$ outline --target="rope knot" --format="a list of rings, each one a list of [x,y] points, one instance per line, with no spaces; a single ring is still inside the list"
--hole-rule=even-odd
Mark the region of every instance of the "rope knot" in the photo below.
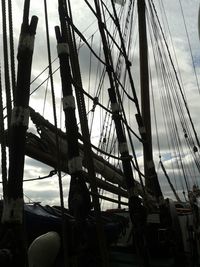
[[[93,102],[93,107],[91,111],[94,112],[97,104],[99,103],[99,101],[98,97],[94,97]]]

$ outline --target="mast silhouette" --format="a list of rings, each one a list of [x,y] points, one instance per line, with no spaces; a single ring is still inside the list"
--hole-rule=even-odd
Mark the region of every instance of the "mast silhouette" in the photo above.
[[[146,179],[145,178],[146,187],[147,191],[154,193],[158,202],[159,201],[164,198],[163,197],[161,189],[159,184],[157,175],[155,169],[153,157],[152,146],[151,120],[150,100],[149,91],[149,81],[148,58],[148,47],[147,38],[146,23],[145,8],[146,10],[145,0],[138,0],[138,16],[139,38],[139,43],[140,65],[140,75],[141,97],[141,107],[142,115],[145,131],[144,135],[145,139],[143,143],[144,159],[144,171]]]

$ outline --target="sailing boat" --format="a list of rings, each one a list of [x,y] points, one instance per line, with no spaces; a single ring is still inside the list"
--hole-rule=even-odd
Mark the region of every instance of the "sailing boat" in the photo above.
[[[15,80],[11,1],[8,1],[10,30],[10,53],[8,53],[6,24],[5,0],[2,2],[4,38],[6,106],[7,131],[5,130],[2,100],[1,107],[2,178],[4,199],[3,203],[0,259],[3,266],[27,266],[27,251],[25,238],[28,234],[29,256],[29,266],[33,266],[38,257],[31,252],[41,239],[41,251],[50,245],[53,239],[55,256],[64,261],[59,266],[123,266],[123,263],[134,266],[195,266],[199,264],[198,238],[199,212],[197,204],[199,186],[195,185],[190,193],[190,201],[182,201],[167,173],[160,153],[160,165],[178,202],[164,198],[154,163],[152,145],[150,117],[149,88],[153,86],[152,74],[149,70],[150,49],[148,57],[145,12],[147,13],[148,31],[152,46],[151,52],[154,58],[155,69],[160,80],[162,107],[163,113],[168,115],[165,122],[170,124],[166,131],[173,134],[168,143],[173,149],[185,181],[184,186],[190,191],[187,175],[181,156],[183,148],[178,131],[178,125],[184,134],[185,141],[192,153],[195,166],[195,174],[199,170],[198,153],[199,141],[181,84],[179,80],[153,0],[147,3],[143,0],[137,1],[140,51],[140,80],[142,102],[140,107],[137,91],[134,84],[131,55],[132,51],[135,1],[110,1],[110,8],[105,2],[95,0],[93,5],[85,0],[90,15],[94,17],[98,31],[94,33],[94,23],[91,27],[92,31],[91,38],[87,39],[85,34],[76,26],[70,1],[58,0],[58,8],[59,26],[55,27],[58,57],[53,61],[47,2],[44,2],[48,65],[47,89],[50,82],[54,124],[48,121],[30,106],[29,102],[37,90],[30,92],[32,63],[34,46],[37,42],[37,31],[38,19],[35,15],[29,21],[30,0],[25,0],[23,18],[18,49],[18,72]],[[23,195],[24,166],[25,154],[54,168],[47,177],[57,174],[59,183],[60,207],[44,207],[37,203],[24,206]],[[58,128],[57,107],[55,89],[57,82],[62,89],[62,98],[65,126]],[[68,195],[68,210],[64,198],[62,172],[70,174],[70,187]],[[140,143],[144,151],[144,170],[140,167],[134,143]],[[118,204],[118,210],[101,211],[100,199]],[[119,238],[126,229],[132,241],[126,236],[123,246],[119,246]],[[9,148],[9,168],[7,176],[6,155],[6,144]],[[128,214],[132,231],[128,232],[127,221],[121,212]],[[88,67],[79,60],[88,53],[89,63]],[[10,93],[9,62],[11,63],[12,85],[12,94]],[[28,128],[29,118],[33,121],[32,131]],[[179,114],[179,125],[176,121],[175,111]],[[97,139],[92,141],[97,132],[101,132]],[[121,210],[122,206],[128,207],[128,211]],[[40,237],[33,242],[32,237]],[[105,196],[102,191],[110,193]],[[59,66],[57,71],[54,62]],[[128,112],[134,115],[127,117]],[[42,263],[45,256],[42,252]]]

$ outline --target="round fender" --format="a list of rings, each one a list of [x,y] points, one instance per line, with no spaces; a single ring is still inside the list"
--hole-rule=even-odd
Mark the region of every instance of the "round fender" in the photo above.
[[[59,236],[57,232],[49,232],[45,234],[40,236],[33,241],[30,246],[28,250],[28,257],[29,267],[49,267],[53,265],[58,254],[61,244],[60,236]]]

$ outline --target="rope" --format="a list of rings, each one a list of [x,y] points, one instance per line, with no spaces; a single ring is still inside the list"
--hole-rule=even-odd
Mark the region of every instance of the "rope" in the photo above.
[[[3,110],[3,105],[2,90],[1,73],[1,68],[0,71],[0,127],[1,145],[1,160],[2,174],[3,192],[4,200],[7,196],[7,165],[6,148],[5,131],[4,125]]]
[[[141,116],[140,110],[137,97],[135,88],[130,68],[130,63],[128,57],[128,53],[127,55],[125,46],[126,36],[126,31],[124,32],[124,36],[122,36],[122,33],[119,21],[113,0],[111,0],[112,5],[114,14],[116,27],[118,31],[120,37],[121,45],[125,61],[126,69],[128,73],[130,84],[134,98],[135,99],[130,99],[129,95],[119,81],[119,79],[116,74],[117,73],[114,73],[114,77],[117,81],[116,86],[116,90],[121,109],[122,109],[122,113],[124,118],[123,121],[126,126],[127,131],[128,133],[129,139],[131,146],[134,159],[135,160],[136,170],[139,170],[139,167],[137,159],[132,140],[130,133],[130,129],[127,122],[126,115],[122,102],[118,86],[119,83],[124,93],[127,95],[129,99],[135,103],[136,109],[137,109],[137,113]],[[127,24],[128,24],[132,6],[132,1],[130,1],[130,4],[128,10],[128,14],[125,26],[127,29]],[[140,172],[138,172],[141,185],[144,192],[144,187]],[[118,75],[120,75],[120,72],[118,72]],[[135,136],[138,138],[137,134]],[[141,141],[142,141],[140,137],[139,139]],[[117,70],[120,71],[120,68]],[[118,62],[120,63],[120,59]],[[134,4],[133,7],[134,9]]]
[[[192,61],[193,69],[196,81],[197,87],[200,94],[200,88],[198,79],[195,65],[194,61],[194,57],[192,51],[190,40],[186,24],[185,16],[184,14],[182,5],[180,0],[179,1],[181,12],[183,19],[185,30],[188,42],[190,52]]]
[[[12,108],[11,101],[10,82],[9,71],[8,50],[7,38],[7,34],[6,17],[6,7],[5,0],[2,0],[2,19],[3,37],[3,44],[4,62],[4,72],[5,80],[6,96],[7,114],[8,128],[10,127],[11,117],[11,112]]]
[[[187,189],[188,189],[188,184],[184,168],[183,167],[183,162],[181,158],[182,153],[183,155],[183,150],[180,137],[178,133],[178,129],[176,121],[174,114],[174,111],[172,102],[170,98],[170,90],[171,90],[172,94],[177,101],[178,102],[174,102],[175,105],[177,109],[180,119],[181,125],[187,125],[179,98],[177,92],[172,90],[171,89],[175,89],[175,82],[172,77],[172,76],[169,75],[170,71],[165,54],[163,58],[163,52],[165,51],[164,47],[160,48],[158,44],[159,36],[157,41],[156,37],[158,34],[158,30],[155,26],[155,21],[153,21],[152,24],[152,28],[154,28],[154,31],[158,52],[160,59],[161,67],[159,67],[162,73],[159,77],[163,77],[163,78],[165,85],[164,88],[169,91],[166,91],[166,96],[167,97],[163,96],[163,107],[167,107],[166,112],[168,118],[171,118],[171,121],[172,127],[167,127],[172,130],[173,133],[172,138],[172,143],[174,143],[174,148],[178,148],[178,154],[180,159],[180,163],[183,173],[183,177],[184,177]],[[166,106],[164,99],[166,99],[168,102],[169,107]],[[179,165],[178,161],[177,164]],[[162,55],[161,53],[162,50]],[[155,53],[154,56],[155,58]]]
[[[45,90],[45,94],[43,106],[43,112],[42,113],[44,117],[44,115],[45,110],[47,95],[49,82],[49,79],[47,79],[46,87]],[[49,77],[48,76],[48,78],[49,78]]]
[[[57,174],[57,171],[55,170],[51,170],[53,171],[50,171],[48,175],[41,177],[40,176],[36,178],[34,178],[24,179],[23,182],[29,182],[41,180],[47,179]],[[2,183],[1,181],[0,183]]]
[[[188,116],[194,133],[196,141],[199,147],[200,147],[200,144],[196,130],[194,126],[193,119],[192,121],[191,115],[189,109],[187,105],[187,103],[182,90],[178,76],[174,65],[173,62],[169,49],[164,33],[161,25],[160,22],[155,6],[153,2],[153,0],[150,0],[151,4],[156,16],[156,18],[158,22],[159,27],[161,31],[162,36],[166,47],[171,64],[172,65],[176,80],[183,100]]]
[[[16,83],[15,66],[15,59],[14,46],[13,29],[13,25],[12,8],[12,0],[8,0],[8,11],[9,27],[9,31],[10,49],[10,54],[11,70],[12,88],[13,98],[15,103],[15,93]]]
[[[155,105],[155,99],[153,90],[152,77],[151,73],[150,62],[149,63],[149,71],[150,85],[152,97],[153,109],[154,120],[156,133],[157,144],[159,153],[159,157],[161,155],[160,152],[160,144],[158,132],[158,128],[157,119]]]
[[[166,171],[162,161],[160,159],[160,164],[164,174],[167,179],[168,183],[169,183],[170,187],[172,190],[174,194],[174,195],[176,198],[178,202],[182,202],[181,201],[177,193],[174,188],[173,184],[172,184],[168,175]]]

